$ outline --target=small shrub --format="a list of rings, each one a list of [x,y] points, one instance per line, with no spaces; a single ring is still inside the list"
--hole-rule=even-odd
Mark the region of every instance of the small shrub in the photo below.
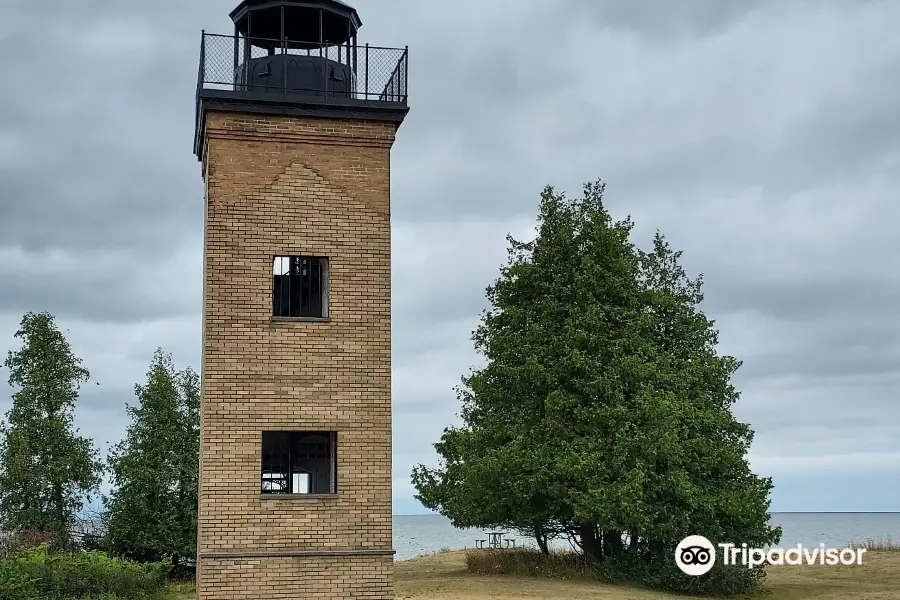
[[[100,552],[53,553],[46,543],[36,548],[23,550],[0,560],[0,600],[29,600],[33,597],[43,600],[67,600],[101,596],[105,594],[128,600],[150,598],[161,595],[166,586],[168,575],[171,565],[166,562],[141,564],[110,557]]]
[[[34,587],[35,580],[30,576],[9,561],[4,559],[0,559],[0,600],[39,600],[38,591]]]
[[[872,539],[870,538],[863,542],[854,544],[848,544],[849,548],[865,549],[866,551],[881,552],[900,552],[900,543],[894,541],[889,538],[885,539]]]
[[[737,565],[724,565],[718,560],[708,573],[699,577],[686,575],[677,566],[673,559],[651,562],[640,556],[623,555],[615,558],[607,558],[596,566],[596,577],[603,582],[615,584],[631,584],[653,589],[695,596],[711,596],[726,597],[747,594],[758,591],[765,577],[765,570],[760,567],[752,569]]]

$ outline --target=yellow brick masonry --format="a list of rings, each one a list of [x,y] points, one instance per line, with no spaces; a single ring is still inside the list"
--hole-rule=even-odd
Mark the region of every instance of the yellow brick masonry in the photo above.
[[[201,447],[198,531],[198,600],[392,598],[391,476],[390,213],[389,155],[397,126],[391,123],[210,111],[206,113],[204,169],[207,189],[205,236]],[[286,499],[260,497],[260,454],[262,430],[337,430],[337,495]],[[302,254],[329,257],[330,319],[326,322],[272,320],[272,256]]]

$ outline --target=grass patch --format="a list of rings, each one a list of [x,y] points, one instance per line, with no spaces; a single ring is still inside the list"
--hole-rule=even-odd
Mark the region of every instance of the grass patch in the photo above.
[[[546,555],[535,549],[517,549],[491,550],[477,549],[464,552],[467,573],[478,575],[506,575],[568,580],[592,580],[596,583],[603,583],[677,592],[691,595],[736,597],[759,589],[764,573],[762,569],[749,569],[717,563],[709,573],[702,577],[690,577],[681,572],[673,562],[647,563],[640,557],[624,556],[606,559],[598,563],[587,560],[580,554],[573,551],[552,551]]]
[[[173,582],[168,586],[167,593],[165,597],[166,600],[195,600],[196,596],[196,590],[194,582]]]
[[[686,600],[687,596],[634,587],[605,584],[592,579],[536,577],[519,574],[479,574],[469,571],[467,552],[460,551],[430,555],[395,563],[396,600],[536,600],[543,597],[558,600]],[[898,600],[900,596],[900,552],[873,550],[866,553],[862,566],[823,566],[819,565],[798,567],[784,566],[768,567],[763,591],[743,599],[764,600]]]
[[[504,550],[470,549],[464,552],[466,568],[469,573],[480,575],[513,575],[562,579],[580,579],[594,577],[593,567],[577,553],[564,551],[551,551],[549,555],[544,555],[536,550],[524,549]]]
[[[482,558],[470,568],[470,551],[443,551],[394,564],[396,600],[535,600],[548,598],[555,600],[685,600],[690,597],[635,587],[604,584],[590,578],[581,577],[563,555],[555,563],[558,569],[553,576],[538,576],[541,572],[527,567],[531,558],[510,559],[501,563],[512,572],[504,574],[475,571],[487,567]],[[880,541],[869,544],[862,566],[769,567],[764,589],[759,593],[741,600],[898,600],[900,596],[900,555],[895,544]],[[165,600],[196,600],[193,583],[171,584]]]

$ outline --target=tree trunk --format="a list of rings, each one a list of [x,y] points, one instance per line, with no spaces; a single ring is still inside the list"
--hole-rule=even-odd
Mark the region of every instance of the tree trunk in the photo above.
[[[603,550],[605,555],[611,555],[616,556],[621,554],[623,551],[622,533],[618,531],[605,531],[602,536]]]
[[[658,561],[663,559],[664,549],[664,544],[660,541],[652,539],[648,541],[649,552],[649,556],[651,561]]]
[[[581,540],[582,547],[585,557],[594,561],[600,561],[602,558],[602,546],[599,542],[596,529],[596,525],[592,523],[583,523],[579,525],[579,536]]]
[[[68,538],[67,524],[65,516],[65,509],[63,499],[62,483],[57,482],[53,484],[53,497],[54,527],[57,540],[61,547],[67,546]]]
[[[540,550],[543,555],[549,555],[549,550],[548,543],[546,535],[540,526],[534,526],[534,536]]]
[[[637,531],[629,531],[629,542],[626,549],[627,553],[633,554],[637,552],[640,542],[639,535]]]

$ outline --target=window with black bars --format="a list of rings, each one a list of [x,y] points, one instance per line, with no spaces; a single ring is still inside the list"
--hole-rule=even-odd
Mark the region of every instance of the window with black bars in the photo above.
[[[273,317],[297,317],[324,318],[328,316],[328,258],[312,256],[275,256],[273,266]]]
[[[336,494],[336,432],[307,432],[267,431],[262,433],[261,494]]]

